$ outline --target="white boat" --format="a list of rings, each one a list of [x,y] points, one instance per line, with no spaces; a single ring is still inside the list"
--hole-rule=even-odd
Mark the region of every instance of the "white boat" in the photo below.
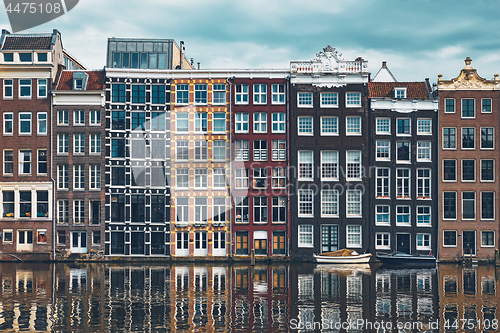
[[[323,253],[319,255],[314,254],[313,256],[318,263],[341,264],[364,264],[369,263],[370,259],[372,255],[371,253],[360,254],[353,250],[342,249],[338,251]]]

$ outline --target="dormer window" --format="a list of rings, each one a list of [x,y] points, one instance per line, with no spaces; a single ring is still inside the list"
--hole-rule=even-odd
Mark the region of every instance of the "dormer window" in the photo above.
[[[30,53],[19,53],[19,60],[22,62],[31,62],[32,60],[32,54]]]
[[[394,88],[394,97],[397,98],[406,98],[406,87],[402,88]]]
[[[3,54],[4,58],[4,62],[13,62],[14,60],[13,53],[5,53]]]
[[[47,53],[39,53],[37,54],[38,62],[47,62]]]
[[[88,74],[84,72],[74,72],[73,75],[73,90],[85,90],[86,88],[88,78]]]
[[[75,79],[75,84],[74,89],[77,90],[82,90],[83,88],[83,79]]]

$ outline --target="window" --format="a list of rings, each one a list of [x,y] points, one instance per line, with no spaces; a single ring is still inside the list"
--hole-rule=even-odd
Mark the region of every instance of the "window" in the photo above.
[[[189,131],[189,114],[187,113],[178,113],[177,112],[175,121],[176,127],[176,132],[179,133],[188,133]]]
[[[286,119],[285,113],[281,112],[279,113],[272,113],[272,133],[285,133],[286,130],[285,125],[285,117]]]
[[[146,122],[145,117],[146,116],[145,112],[132,112],[131,116],[131,128],[133,131],[137,131],[144,130],[146,125],[145,122]]]
[[[32,208],[31,191],[19,191],[20,201],[20,217],[31,217]]]
[[[321,117],[321,135],[323,136],[327,136],[338,135],[338,117],[324,116],[326,117]]]
[[[68,189],[69,187],[69,166],[67,165],[58,165],[58,189]]]
[[[390,168],[377,168],[376,171],[376,197],[379,198],[390,198]]]
[[[417,169],[417,198],[420,199],[430,199],[431,197],[431,169]]]
[[[431,207],[429,206],[417,206],[417,226],[431,226]]]
[[[85,115],[84,110],[75,110],[73,119],[74,125],[85,125]]]
[[[32,54],[30,53],[19,53],[19,60],[22,62],[32,62]]]
[[[146,92],[145,91],[145,85],[132,85],[132,103],[145,103]]]
[[[112,102],[117,103],[125,103],[126,99],[126,97],[125,84],[112,84],[112,91],[111,95]]]
[[[212,160],[215,161],[225,161],[226,159],[226,142],[223,140],[215,140],[213,141],[212,152]]]
[[[299,180],[313,180],[314,173],[313,172],[313,151],[298,151],[298,166],[299,164],[298,176]]]
[[[236,84],[235,89],[235,93],[236,99],[235,103],[238,104],[248,104],[248,84]]]
[[[361,226],[359,225],[347,225],[346,227],[347,243],[347,247],[360,247],[362,246],[361,233]]]
[[[397,141],[397,161],[398,163],[402,162],[406,163],[410,163],[410,142],[403,142],[399,141],[398,143]]]
[[[267,187],[267,168],[254,168],[253,171],[253,188],[266,189]]]
[[[267,85],[265,84],[254,84],[253,87],[253,103],[256,104],[267,104]]]
[[[390,134],[391,132],[391,122],[390,118],[378,118],[377,116],[376,121],[376,134],[381,135]]]
[[[305,189],[299,189],[298,192],[299,203],[298,210],[298,216],[301,217],[313,217],[314,215],[313,199],[314,193],[313,195],[313,190]]]
[[[249,198],[247,197],[235,197],[235,208],[236,222],[243,223],[248,223],[249,221]]]
[[[3,134],[6,135],[13,135],[13,113],[9,112],[4,112],[3,116],[4,120]]]
[[[494,160],[481,160],[481,181],[485,181],[489,182],[490,181],[494,181]]]
[[[410,193],[410,181],[411,183],[410,174],[410,169],[396,169],[396,197],[399,199],[404,199],[411,198]]]
[[[297,100],[298,98],[297,106],[300,107],[308,107],[312,108],[313,106],[313,93],[305,92],[299,92],[298,95]]]
[[[444,219],[456,219],[456,192],[443,192],[443,213]]]
[[[338,205],[339,199],[339,194],[337,190],[327,190],[325,189],[321,191],[321,216],[324,217],[338,217],[339,215]]]
[[[481,192],[481,219],[486,220],[493,220],[494,218],[494,192]]]
[[[68,224],[69,222],[69,201],[67,200],[58,200],[58,218],[57,222],[60,224]]]
[[[131,220],[133,222],[144,222],[145,220],[145,195],[133,195],[135,194],[131,195],[131,210],[130,208]]]
[[[346,117],[346,135],[361,135],[361,117]]]
[[[47,96],[47,79],[39,79],[37,80],[38,84],[38,98],[46,98]]]
[[[13,241],[13,230],[11,229],[4,229],[3,232],[3,243],[12,243]]]
[[[254,143],[253,152],[253,157],[254,161],[267,161],[267,140],[254,140],[253,143]]]
[[[119,194],[112,194],[111,197],[111,221],[114,222],[124,222],[125,220],[125,195]]]
[[[248,113],[236,113],[235,116],[236,129],[235,132],[238,133],[248,133],[249,129],[248,118]]]
[[[215,133],[226,133],[226,114],[224,113],[214,113],[213,116],[213,127],[212,132]]]
[[[417,234],[417,240],[416,249],[419,250],[430,250],[431,248],[430,237],[431,239],[431,234],[419,234],[421,233]]]
[[[101,152],[101,135],[99,134],[91,134],[89,135],[90,147],[90,153],[93,154],[100,154]]]
[[[268,198],[264,196],[258,196],[254,197],[254,222],[257,223],[267,223],[268,217],[267,219],[268,213],[267,209],[268,203]]]
[[[443,149],[456,149],[456,128],[445,128],[447,127],[443,128]]]
[[[457,231],[446,231],[446,229],[443,233],[443,246],[446,247],[456,247],[457,245]]]
[[[298,225],[298,247],[311,247],[311,249],[314,245],[313,236],[313,225]]]
[[[19,79],[19,97],[22,98],[31,98],[31,90],[32,80],[30,79]]]
[[[406,88],[394,88],[394,97],[397,98],[406,98]]]
[[[347,174],[346,176],[347,180],[357,180],[361,179],[361,151],[347,151],[346,154],[346,164]]]
[[[83,134],[74,134],[74,146],[73,144],[75,154],[84,154],[85,152],[85,135]]]
[[[361,93],[359,92],[347,92],[346,95],[346,107],[361,107]]]
[[[115,139],[112,139],[111,144],[112,142],[111,153],[111,157],[114,158],[121,158],[125,157],[125,139],[119,138]]]
[[[411,207],[409,206],[396,206],[396,224],[399,225],[410,225],[411,223],[410,215]]]
[[[443,160],[443,181],[456,181],[456,160]]]
[[[175,206],[176,212],[176,221],[182,223],[189,223],[189,198],[187,197],[178,197],[176,200],[176,208]]]
[[[14,53],[3,53],[4,58],[4,62],[13,62],[14,60]]]
[[[194,144],[195,146],[194,155],[194,159],[198,161],[206,161],[208,158],[208,142],[205,140],[195,140]]]
[[[37,154],[38,152],[38,156],[37,161],[38,162],[37,169],[37,174],[47,174],[47,149],[38,149]]]
[[[58,125],[68,125],[69,123],[69,111],[67,110],[59,110],[58,113]]]
[[[430,162],[431,160],[431,142],[427,141],[418,141],[417,144],[417,162]]]
[[[411,119],[407,118],[398,118],[397,121],[397,135],[400,136],[407,136],[411,135]]]
[[[338,180],[338,151],[321,151],[321,180],[325,181],[326,180]]]
[[[95,245],[100,245],[101,243],[101,232],[99,231],[93,231],[92,234],[92,244]]]
[[[166,93],[165,85],[152,85],[151,88],[151,100],[152,104],[165,104],[166,99],[165,98],[165,91]]]
[[[248,188],[249,184],[249,169],[247,168],[236,168],[235,173],[235,188]]]
[[[101,166],[99,165],[91,165],[89,166],[90,178],[90,189],[93,190],[97,190],[101,188]]]
[[[249,140],[235,140],[235,160],[239,160],[248,161],[249,159]]]
[[[47,113],[45,112],[38,112],[37,115],[37,124],[38,122],[37,129],[37,134],[40,135],[47,135]]]
[[[239,255],[248,255],[248,231],[237,231],[236,234],[236,254]]]
[[[482,105],[481,112],[484,113],[491,113],[492,111],[491,107],[492,99],[489,98],[485,98],[481,100]]]
[[[176,171],[176,189],[189,189],[189,169],[187,168],[178,168]]]
[[[285,104],[285,85],[283,84],[272,84],[272,104]]]
[[[280,197],[272,197],[272,206],[273,212],[272,222],[275,223],[285,223],[286,221],[286,197],[282,196],[278,196]]]
[[[474,182],[475,180],[475,160],[462,160],[462,181],[469,181]]]
[[[31,135],[32,126],[31,124],[32,116],[31,112],[19,112],[19,134],[22,135]]]
[[[386,249],[390,250],[390,234],[388,233],[376,233],[376,237],[375,235],[376,241],[376,249]]]
[[[455,113],[455,99],[445,99],[445,113]]]
[[[284,140],[272,140],[272,160],[275,161],[282,161],[286,160],[286,141]]]
[[[82,200],[76,200],[74,201],[73,214],[73,223],[76,224],[83,224],[85,221],[85,216],[84,201]]]
[[[14,158],[13,154],[13,150],[4,150],[3,153],[3,166],[4,166],[3,170],[3,174],[4,176],[9,175],[13,175]]]
[[[84,165],[74,165],[74,189],[77,190],[84,190],[85,188],[85,182]]]
[[[313,135],[313,117],[298,117],[298,135]]]
[[[267,133],[267,113],[266,113],[256,112],[258,113],[254,113],[254,133]]]
[[[226,188],[226,182],[225,169],[223,168],[214,168],[213,171],[213,188],[222,189]]]
[[[493,231],[482,231],[481,234],[481,246],[484,247],[494,247],[495,245],[495,232]]]
[[[112,130],[125,130],[125,111],[112,111]]]
[[[375,207],[376,215],[376,219],[375,224],[378,225],[390,225],[390,206],[388,205],[376,205]]]
[[[31,150],[19,150],[19,174],[22,175],[27,175],[31,174],[31,163],[32,159]]]
[[[165,196],[163,195],[151,195],[151,222],[156,222],[163,223],[167,220],[165,220]],[[168,220],[167,221],[170,221],[170,216],[168,216]],[[170,213],[170,210],[167,211]]]
[[[432,119],[424,119],[421,118],[417,119],[417,134],[420,135],[431,135],[432,133]]]
[[[14,218],[15,208],[15,202],[14,191],[3,191],[3,217],[12,218]]]
[[[138,139],[134,139],[130,140],[130,146],[129,150],[130,156],[133,159],[145,159],[147,152],[149,156],[150,149],[146,152],[146,142],[147,141],[142,138]]]
[[[189,104],[189,85],[187,84],[178,84],[175,86],[176,96],[176,104]]]
[[[13,98],[13,79],[5,79],[3,80],[4,84],[3,85],[4,89],[3,93],[3,97],[7,99],[8,98]]]
[[[462,118],[474,118],[475,116],[474,99],[462,99]]]
[[[286,171],[284,167],[274,167],[272,170],[272,188],[285,188],[286,184]]]
[[[361,217],[362,211],[362,191],[360,190],[347,190],[346,192],[347,202],[346,200],[347,206],[347,211],[346,216],[349,217]]]
[[[336,92],[322,92],[320,95],[320,106],[324,108],[338,107],[338,93]]]
[[[377,140],[376,143],[376,160],[379,161],[390,161],[390,141],[386,140]]]
[[[492,127],[482,127],[481,130],[481,149],[493,149],[494,147],[494,128]]]
[[[475,219],[476,214],[475,205],[475,197],[476,193],[474,192],[462,192],[462,218],[465,219]]]
[[[226,199],[223,197],[214,197],[213,200],[213,219],[212,221],[216,223],[221,223],[225,224],[226,220],[226,209],[227,211],[226,204]]]
[[[208,172],[207,168],[196,168],[195,171],[195,181],[194,188],[197,189],[206,189],[208,186]]]
[[[195,104],[207,104],[207,84],[195,84]]]
[[[217,105],[224,105],[226,102],[226,88],[225,84],[213,84],[213,100],[212,104]]]
[[[151,126],[151,130],[154,131],[164,131],[165,129],[165,113],[163,112],[152,112],[151,121],[150,120]]]

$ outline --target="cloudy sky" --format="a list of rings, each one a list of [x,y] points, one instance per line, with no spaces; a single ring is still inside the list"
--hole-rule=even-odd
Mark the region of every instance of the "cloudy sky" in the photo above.
[[[447,79],[457,76],[464,65],[464,59],[470,55],[480,75],[489,79],[500,71],[500,1],[494,0],[254,0],[80,0],[79,4],[64,16],[21,33],[49,32],[56,27],[62,34],[64,47],[90,68],[102,68],[104,64],[108,37],[167,38],[185,41],[187,57],[201,63],[202,68],[221,69],[246,68],[287,69],[291,60],[310,60],[328,44],[335,48],[349,61],[360,56],[369,61],[369,69],[374,77],[384,60],[399,81],[420,81],[428,77],[435,83],[440,72]],[[11,30],[5,10],[0,10],[0,28]]]

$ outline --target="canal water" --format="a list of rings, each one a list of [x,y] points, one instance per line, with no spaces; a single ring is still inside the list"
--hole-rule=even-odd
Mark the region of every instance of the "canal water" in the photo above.
[[[491,266],[473,266],[441,265],[432,269],[389,269],[382,267],[350,267],[310,264],[238,265],[210,264],[182,264],[168,265],[139,263],[135,264],[0,263],[0,331],[61,332],[426,332],[499,332],[498,326],[500,298],[499,271]]]

